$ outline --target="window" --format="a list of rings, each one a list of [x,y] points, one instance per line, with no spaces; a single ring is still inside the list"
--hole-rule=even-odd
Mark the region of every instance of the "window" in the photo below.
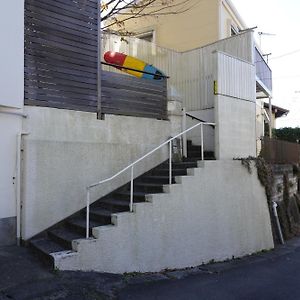
[[[231,25],[231,36],[237,35],[239,31],[235,26]]]
[[[154,42],[154,31],[152,30],[150,31],[144,32],[136,35],[137,38],[148,41],[149,42]]]

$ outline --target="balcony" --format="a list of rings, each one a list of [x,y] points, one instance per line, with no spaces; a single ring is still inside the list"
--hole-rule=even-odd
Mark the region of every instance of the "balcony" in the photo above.
[[[256,68],[257,86],[257,92],[261,93],[262,91],[264,95],[262,97],[270,95],[272,91],[272,72],[262,55],[256,47],[255,48],[255,64]]]

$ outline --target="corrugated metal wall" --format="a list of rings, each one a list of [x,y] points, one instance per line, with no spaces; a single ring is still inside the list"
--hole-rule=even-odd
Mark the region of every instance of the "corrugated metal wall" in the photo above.
[[[186,75],[182,77],[180,84],[180,90],[184,96],[184,102],[185,106],[189,111],[206,109],[214,107],[213,75],[216,71],[216,58],[214,54],[215,51],[221,51],[251,63],[253,62],[253,41],[252,32],[246,32],[246,33],[222,40],[212,44],[193,50],[182,53],[183,67],[183,73]]]
[[[193,111],[211,108],[214,106],[213,88],[213,76],[216,66],[215,57],[212,52],[219,51],[227,53],[252,63],[253,61],[253,32],[245,32],[245,33],[225,39],[203,47],[182,53],[159,47],[154,44],[138,39],[129,37],[122,40],[119,36],[103,34],[102,41],[102,49],[103,53],[108,50],[126,53],[126,54],[137,57],[155,66],[163,71],[167,75],[171,77],[168,80],[168,97],[177,96],[183,100],[183,105],[189,111]],[[111,71],[116,71],[116,69],[104,67]]]
[[[256,98],[255,81],[255,65],[241,60],[224,53],[220,52],[216,53],[217,59],[217,72],[218,76],[217,83],[217,94],[233,98],[236,98],[247,101],[255,102]]]

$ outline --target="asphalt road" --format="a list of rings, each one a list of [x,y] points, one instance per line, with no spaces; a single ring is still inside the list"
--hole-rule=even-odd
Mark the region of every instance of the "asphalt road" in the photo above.
[[[239,299],[267,299],[300,300],[300,237],[267,253],[263,253],[222,263],[217,263],[184,270],[177,270],[148,274],[136,274],[138,273],[120,275],[90,272],[54,272],[44,267],[37,258],[32,255],[28,249],[20,247],[0,247],[0,300],[85,300],[116,299],[125,300],[132,299],[136,300],[151,299],[182,299],[186,300],[193,299],[220,299],[224,300]]]
[[[295,300],[300,299],[300,249],[297,245],[297,241],[294,241],[294,245],[287,246],[265,254],[259,255],[238,261],[208,266],[206,271],[196,273],[182,278],[171,280],[163,280],[129,285],[120,291],[118,299],[122,300],[137,299],[141,300],[168,299],[188,300],[197,299],[220,299],[224,300],[251,299],[270,299]]]

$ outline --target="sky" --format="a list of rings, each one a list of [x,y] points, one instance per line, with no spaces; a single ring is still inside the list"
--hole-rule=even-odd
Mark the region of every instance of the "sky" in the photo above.
[[[261,32],[273,35],[261,35],[261,46],[262,52],[266,54],[273,53],[269,57],[269,64],[272,70],[273,76],[273,98],[272,103],[286,109],[290,110],[288,116],[277,119],[276,124],[277,128],[284,127],[300,127],[300,0],[231,0],[234,5],[249,28],[257,26],[256,33],[257,43],[260,44],[257,32]]]

